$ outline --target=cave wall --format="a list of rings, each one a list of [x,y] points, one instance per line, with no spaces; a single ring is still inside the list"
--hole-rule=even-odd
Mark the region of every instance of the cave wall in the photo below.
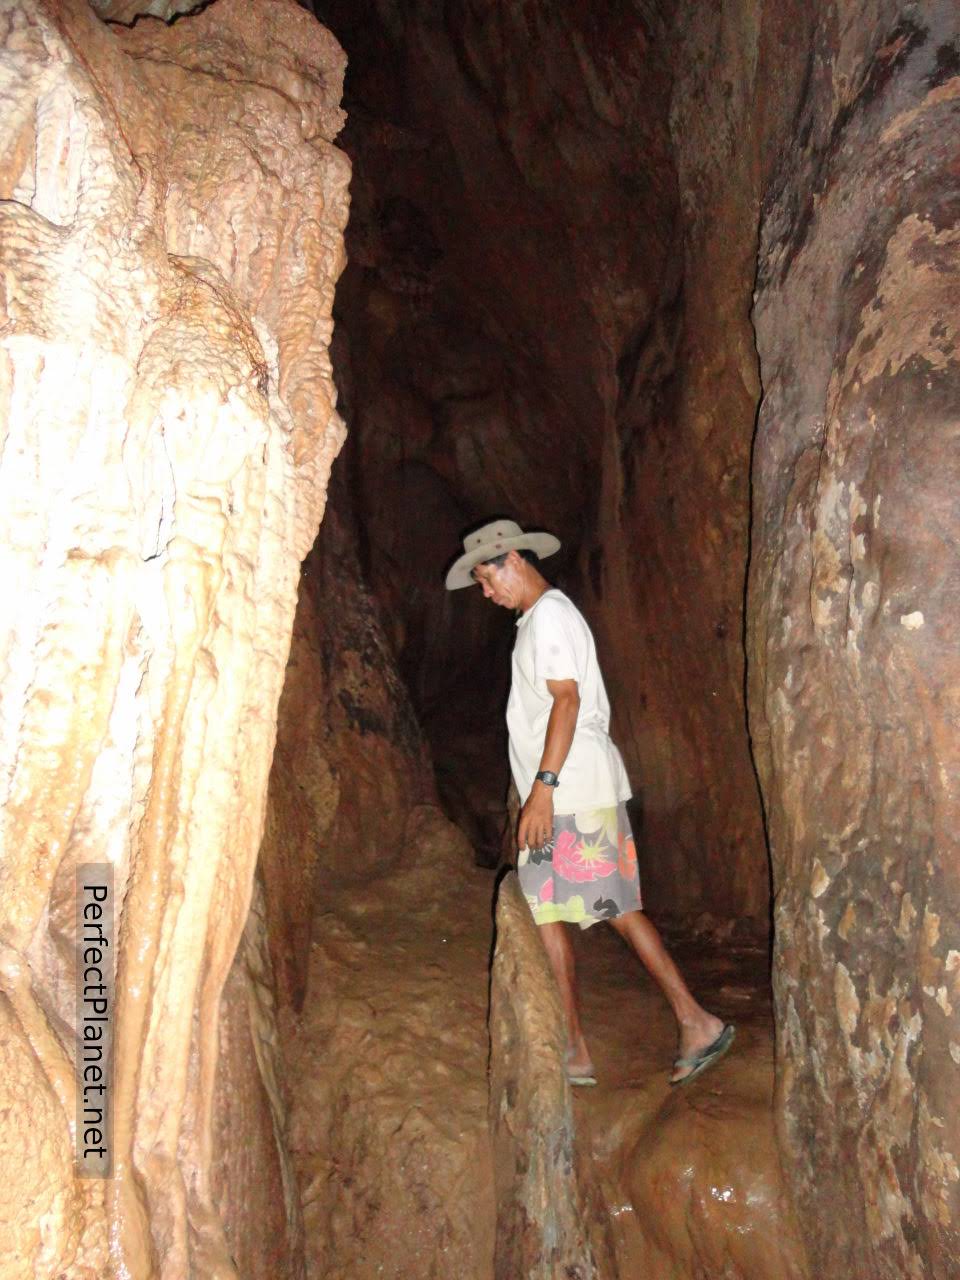
[[[743,599],[749,560],[749,727],[769,825],[773,861],[782,1148],[821,1270],[836,1239],[847,1274],[945,1274],[955,1265],[956,1131],[943,1094],[955,1057],[952,838],[956,683],[946,602],[954,596],[954,465],[946,450],[955,395],[951,299],[955,294],[957,16],[948,6],[866,2],[813,6],[742,3],[680,5],[671,23],[648,8],[609,61],[597,58],[616,21],[524,7],[523,22],[492,6],[480,21],[447,6],[385,6],[368,77],[359,67],[351,149],[379,183],[361,184],[342,318],[364,341],[348,345],[356,476],[372,475],[365,563],[396,620],[392,626],[418,706],[430,706],[429,670],[418,636],[461,627],[465,666],[493,673],[506,645],[473,607],[424,599],[430,556],[440,565],[454,524],[499,508],[555,527],[575,551],[554,563],[595,623],[618,712],[617,730],[644,800],[648,901],[736,916],[762,917],[769,885],[744,720]],[[604,97],[605,69],[655,120],[626,135],[663,161],[656,182],[628,156],[611,165],[647,200],[639,217],[609,174],[601,119],[622,109],[616,90]],[[578,239],[577,203],[589,189],[605,233],[633,237],[607,273]],[[533,74],[566,44],[577,56],[544,111]],[[393,529],[412,496],[438,534],[391,541],[376,525]],[[442,703],[480,716],[457,658],[445,670]],[[578,118],[594,121],[589,165],[566,131],[574,99]],[[531,268],[526,228],[549,211],[555,227]],[[625,46],[647,55],[648,85],[630,82]],[[572,333],[583,387],[571,390],[565,359]],[[455,753],[454,728],[439,721],[433,750]],[[619,297],[626,321],[604,325],[603,298]],[[395,499],[381,497],[391,467],[404,478]],[[640,279],[645,297],[630,304],[626,284]],[[350,47],[350,20],[332,19]],[[454,194],[472,216],[455,221]],[[517,236],[501,235],[506,210]]]
[[[438,804],[431,761],[383,627],[380,612],[358,567],[357,534],[344,470],[338,465],[320,535],[303,565],[289,660],[279,707],[277,741],[269,785],[267,818],[260,858],[272,959],[281,1000],[298,1012],[304,1004],[317,888],[328,891],[331,884],[348,896],[352,886],[389,874],[409,853],[408,819],[420,806]]]
[[[769,822],[775,893],[775,968],[781,1140],[818,1273],[864,1277],[952,1277],[960,1273],[960,1132],[954,1087],[960,1055],[957,849],[958,813],[958,473],[955,441],[960,387],[956,325],[960,261],[960,21],[955,4],[851,3],[822,9],[804,51],[804,77],[781,163],[765,193],[755,315],[763,392],[754,459],[754,540],[749,613],[751,723]]]
[[[362,564],[382,605],[403,674],[433,749],[442,796],[482,850],[498,852],[508,772],[502,721],[513,627],[477,599],[447,596],[441,574],[468,523],[501,508],[554,527],[569,543],[558,567],[570,569],[595,497],[583,501],[583,471],[597,466],[603,403],[597,368],[610,360],[605,343],[648,311],[655,287],[645,288],[636,227],[656,221],[660,187],[639,181],[640,155],[663,151],[665,136],[646,138],[647,113],[632,106],[636,84],[651,68],[603,22],[584,34],[565,12],[499,6],[482,16],[466,6],[317,4],[313,6],[352,52],[345,145],[356,162],[348,265],[337,300],[336,373],[352,429],[345,456],[363,517]],[[634,206],[623,225],[603,210],[611,187]],[[536,45],[543,55],[536,68],[527,54]]]
[[[310,885],[321,857],[347,879],[383,850],[384,828],[433,796],[429,761],[392,668],[392,646],[451,793],[461,792],[488,841],[500,803],[498,678],[505,681],[510,619],[441,589],[441,570],[463,524],[496,508],[554,528],[567,543],[555,569],[595,623],[617,712],[616,729],[644,802],[649,904],[759,921],[767,894],[759,811],[743,727],[740,608],[749,553],[749,723],[768,820],[774,879],[781,1144],[818,1267],[864,1277],[956,1275],[960,1137],[950,1089],[957,1062],[956,707],[956,377],[958,21],[954,5],[851,0],[830,7],[739,2],[560,14],[552,6],[378,5],[381,26],[360,6],[326,5],[339,33],[376,46],[356,85],[350,146],[379,183],[361,177],[341,314],[343,380],[357,437],[343,461],[361,516],[340,509],[306,567],[284,711],[283,759],[304,769],[277,782],[264,851],[263,894],[247,917],[299,569],[323,514],[328,470],[342,439],[328,356],[349,166],[334,148],[343,57],[323,28],[282,0],[224,0],[178,22],[105,28],[84,4],[0,1],[1,551],[10,609],[0,641],[2,1029],[4,1252],[16,1274],[217,1274],[301,1266],[302,1230],[290,1177],[272,979],[294,1006],[302,999]],[[101,860],[115,867],[120,966],[114,1182],[72,1180],[73,873]],[[104,18],[178,9],[97,1]],[[751,528],[746,480],[757,397]]]
[[[668,114],[669,162],[676,172],[676,205],[657,251],[668,265],[654,318],[611,367],[596,526],[581,555],[583,578],[612,680],[619,733],[643,808],[644,904],[657,915],[698,913],[702,925],[731,920],[762,934],[768,920],[769,884],[760,807],[745,728],[743,613],[749,518],[749,459],[760,382],[748,304],[755,271],[759,197],[764,167],[763,135],[773,133],[789,93],[789,76],[770,93],[762,64],[774,24],[761,3],[710,5],[690,3],[678,6],[663,30],[671,72]]]
[[[237,1243],[253,1217],[282,1233],[270,1246],[296,1270],[298,1221],[283,1207],[286,1172],[273,1071],[268,973],[253,943],[230,973],[248,913],[300,565],[318,530],[330,464],[342,441],[328,356],[333,287],[341,265],[349,162],[330,144],[339,129],[343,55],[329,33],[287,0],[224,0],[170,26],[148,18],[129,29],[105,26],[85,3],[0,3],[0,516],[6,609],[0,639],[0,750],[3,808],[0,915],[3,1042],[2,1247],[6,1275],[235,1275],[231,1251],[249,1264],[257,1246]],[[113,866],[117,967],[112,1179],[74,1179],[75,868],[90,862]],[[225,1148],[224,1130],[245,1106],[258,1181]]]

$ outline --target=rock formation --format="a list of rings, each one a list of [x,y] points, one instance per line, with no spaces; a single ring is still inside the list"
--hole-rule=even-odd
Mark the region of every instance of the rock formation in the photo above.
[[[841,38],[826,14],[816,23],[794,125],[797,146],[783,156],[765,202],[755,318],[764,390],[754,460],[755,528],[750,594],[751,720],[769,820],[776,900],[775,974],[783,1144],[820,1272],[865,1277],[951,1277],[960,1271],[960,1123],[953,1093],[960,1054],[960,901],[956,876],[958,811],[957,505],[960,477],[954,443],[960,390],[956,306],[960,276],[960,130],[960,20],[954,5],[933,3],[920,10],[899,4],[853,7]]]
[[[837,6],[743,2],[588,13],[571,6],[493,6],[482,18],[455,5],[351,6],[316,3],[354,58],[355,115],[345,135],[359,172],[337,343],[355,437],[347,445],[367,531],[364,556],[377,595],[389,603],[401,664],[438,760],[446,760],[460,791],[476,784],[476,759],[495,755],[496,691],[484,685],[484,715],[470,678],[499,669],[509,637],[484,624],[480,601],[451,603],[422,586],[452,548],[451,527],[497,509],[554,527],[575,549],[555,569],[594,621],[618,715],[616,727],[643,799],[646,898],[650,907],[762,923],[769,891],[744,721],[743,599],[749,557],[750,730],[769,824],[774,879],[781,1142],[815,1265],[827,1274],[839,1238],[845,1275],[949,1274],[960,1265],[953,1221],[960,1145],[944,1090],[954,1068],[955,889],[950,874],[954,819],[954,668],[949,651],[955,477],[947,445],[957,402],[954,332],[958,27],[955,5],[848,0]],[[397,534],[399,510],[428,511],[433,540],[415,520]]]
[[[610,1260],[601,1256],[602,1271],[590,1240],[584,1195],[576,1175],[571,1087],[562,1072],[566,1039],[559,999],[545,954],[513,871],[500,884],[497,909],[497,945],[491,984],[491,1055],[490,1118],[495,1147],[497,1191],[497,1238],[494,1277],[503,1280],[522,1275],[533,1280],[549,1280],[558,1275],[587,1280],[608,1272]]]
[[[327,352],[333,287],[341,266],[349,163],[330,143],[339,128],[343,57],[335,41],[307,14],[282,0],[225,0],[173,25],[143,19],[130,29],[104,25],[85,3],[0,4],[0,197],[0,389],[3,579],[8,603],[1,639],[3,838],[0,902],[3,955],[3,1252],[6,1275],[234,1275],[230,1252],[250,1266],[252,1243],[239,1240],[253,1214],[279,1231],[274,1257],[294,1255],[298,1225],[283,1213],[284,1160],[269,1074],[269,1003],[254,1017],[257,943],[230,973],[250,904],[279,699],[295,604],[298,569],[320,522],[329,468],[342,440]],[[72,1178],[77,1119],[73,1064],[77,867],[112,866],[117,973],[113,1091],[113,1178]],[[249,1122],[247,1158],[261,1163],[258,1178],[244,1186],[237,1152],[223,1159],[224,1133],[241,1113]]]
[[[303,1006],[317,889],[349,888],[395,871],[408,847],[407,823],[420,807],[437,803],[430,761],[406,691],[399,678],[375,602],[371,599],[358,567],[348,499],[342,477],[333,484],[321,535],[303,566],[289,662],[280,704],[278,737],[270,781],[267,822],[259,867],[265,883],[270,940],[282,999],[299,1013]]]
[[[474,867],[464,837],[433,804],[411,810],[393,863],[352,880],[318,876],[312,899],[315,909],[306,998],[301,1016],[281,1015],[284,1048],[296,1086],[292,1102],[290,1145],[302,1190],[308,1275],[326,1280],[374,1280],[391,1275],[443,1280],[453,1276],[489,1280],[494,1249],[494,1190],[488,1121],[488,961],[490,942],[490,876]]]

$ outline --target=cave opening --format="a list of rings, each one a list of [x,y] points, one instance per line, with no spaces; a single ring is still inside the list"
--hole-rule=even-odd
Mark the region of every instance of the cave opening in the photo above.
[[[958,288],[960,273],[960,17],[954,0],[617,0],[599,7],[546,0],[0,0],[0,570],[8,604],[0,631],[0,1247],[10,1280],[44,1277],[496,1277],[955,1278],[960,1272],[958,797]],[[688,1088],[669,1084],[677,1031],[669,1008],[611,928],[578,933],[573,946],[598,1085],[570,1087],[563,1012],[537,929],[514,872],[504,712],[515,627],[477,591],[446,592],[443,575],[466,530],[495,515],[558,535],[546,575],[576,601],[594,634],[633,795],[644,904],[698,996],[737,1031],[733,1050]]]

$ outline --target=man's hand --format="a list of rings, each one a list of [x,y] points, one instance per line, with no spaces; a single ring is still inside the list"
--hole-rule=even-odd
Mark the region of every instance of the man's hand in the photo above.
[[[547,679],[546,685],[553,701],[546,729],[544,749],[538,770],[559,773],[570,749],[578,717],[580,702],[577,683],[574,679],[560,680]],[[539,848],[553,837],[553,789],[537,779],[522,809],[518,826],[518,848]]]
[[[531,792],[521,810],[518,826],[518,849],[538,848],[551,839],[553,832],[553,788],[535,780]]]

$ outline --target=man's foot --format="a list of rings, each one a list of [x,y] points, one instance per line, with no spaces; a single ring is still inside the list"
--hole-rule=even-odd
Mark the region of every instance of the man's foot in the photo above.
[[[674,1074],[671,1078],[671,1084],[678,1082],[688,1074],[690,1068],[678,1065],[684,1060],[694,1058],[702,1051],[712,1045],[724,1029],[723,1020],[701,1009],[698,1017],[686,1022],[681,1022],[679,1029],[679,1040]]]
[[[581,1035],[580,1044],[571,1044],[567,1051],[566,1063],[567,1077],[571,1084],[596,1084],[596,1072],[586,1047],[586,1043]]]
[[[597,1084],[595,1070],[586,1052],[585,1046],[581,1044],[580,1048],[569,1047],[566,1052],[565,1067],[567,1078],[571,1084],[582,1086],[593,1086]]]
[[[694,1039],[694,1047],[678,1056],[674,1063],[675,1071],[670,1081],[671,1085],[679,1085],[691,1081],[716,1062],[727,1052],[733,1042],[735,1031],[733,1024],[722,1024],[719,1019],[713,1018],[719,1029],[713,1039],[699,1045]]]

